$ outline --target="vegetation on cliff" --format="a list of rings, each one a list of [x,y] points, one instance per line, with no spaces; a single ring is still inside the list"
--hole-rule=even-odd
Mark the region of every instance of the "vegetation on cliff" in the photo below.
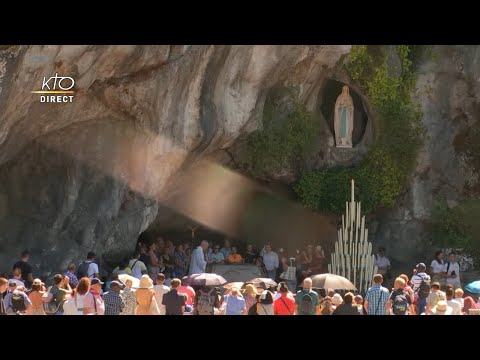
[[[370,212],[380,207],[389,207],[393,206],[407,178],[413,169],[418,148],[420,143],[421,125],[421,112],[419,106],[412,97],[415,84],[415,65],[421,49],[416,46],[399,45],[394,47],[401,64],[401,71],[397,74],[392,74],[388,62],[386,47],[357,45],[353,46],[346,64],[346,69],[353,81],[356,81],[368,96],[372,104],[376,127],[376,141],[362,162],[356,167],[346,169],[341,167],[305,172],[293,187],[303,203],[315,210],[337,212],[341,212],[349,195],[349,179],[354,178],[359,189],[357,193],[365,211]]]
[[[480,223],[478,219],[480,215],[480,200],[476,199],[471,199],[460,202],[458,205],[450,207],[445,199],[441,198],[436,200],[436,204],[432,210],[431,224],[432,228],[432,233],[434,244],[441,248],[458,248],[467,249],[473,256],[477,265],[480,264],[480,241],[478,235],[480,232]]]
[[[249,137],[247,145],[247,164],[251,173],[255,176],[260,176],[277,172],[286,167],[291,168],[303,162],[304,158],[310,151],[320,131],[320,119],[310,112],[306,108],[298,99],[298,91],[294,88],[286,88],[287,96],[283,96],[278,99],[273,99],[265,105],[263,120],[263,129],[255,132]]]

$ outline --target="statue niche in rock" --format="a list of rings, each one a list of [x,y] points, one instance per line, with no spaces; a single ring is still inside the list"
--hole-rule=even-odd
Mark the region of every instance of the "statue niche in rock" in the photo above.
[[[345,85],[342,88],[342,93],[338,97],[335,104],[334,126],[335,134],[336,147],[347,148],[351,148],[352,146],[353,119],[354,111],[353,100],[349,93],[349,87]]]

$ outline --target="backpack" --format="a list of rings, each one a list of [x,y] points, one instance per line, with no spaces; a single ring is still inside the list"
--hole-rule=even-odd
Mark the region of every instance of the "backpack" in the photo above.
[[[12,294],[11,302],[12,306],[12,309],[16,312],[21,312],[26,311],[27,308],[25,304],[26,300],[26,298],[25,300],[26,294],[23,292],[18,291],[14,291]]]
[[[398,293],[395,297],[393,301],[393,314],[396,315],[406,315],[408,311],[408,301],[406,297],[406,293],[404,290],[402,293]]]
[[[44,311],[47,315],[51,315],[55,314],[58,310],[61,304],[57,304],[56,297],[56,292],[54,293],[51,292],[52,288],[51,286],[46,293],[42,296],[43,306]]]
[[[418,294],[419,298],[424,299],[426,299],[430,293],[431,287],[430,282],[430,278],[427,276],[426,276],[422,278],[422,281],[420,285],[418,290]]]
[[[200,295],[197,302],[197,307],[196,307],[198,316],[199,315],[213,315],[214,313],[213,303],[212,299],[212,295],[211,295],[214,290],[215,289],[213,289],[208,292],[204,292],[200,289]]]
[[[313,299],[309,292],[305,293],[304,292],[301,300],[300,309],[300,311],[304,314],[313,314],[314,308]]]
[[[83,261],[78,267],[77,271],[77,275],[76,275],[79,280],[84,277],[88,277],[88,272],[91,262],[89,262]]]

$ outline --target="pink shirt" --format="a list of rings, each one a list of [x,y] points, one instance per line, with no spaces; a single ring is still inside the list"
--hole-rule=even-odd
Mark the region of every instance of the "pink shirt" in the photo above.
[[[195,298],[195,292],[193,288],[189,286],[180,286],[177,291],[179,294],[183,294],[182,293],[187,295],[187,299],[186,304],[189,305],[193,306],[194,296]]]
[[[91,308],[93,312],[94,310],[95,312],[95,308],[93,300],[95,296],[95,298],[97,313],[97,315],[104,315],[105,310],[105,306],[102,298],[100,294],[99,294],[95,292],[91,291],[85,295],[84,303],[84,307],[87,308]]]

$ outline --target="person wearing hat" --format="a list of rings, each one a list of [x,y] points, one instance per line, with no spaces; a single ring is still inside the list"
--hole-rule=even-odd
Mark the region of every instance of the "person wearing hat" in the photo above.
[[[110,291],[106,292],[103,296],[103,300],[105,304],[105,315],[118,315],[122,312],[125,307],[125,303],[123,299],[120,295],[121,287],[122,289],[122,285],[118,280],[114,280],[110,282]]]
[[[426,282],[430,281],[430,277],[426,273],[426,265],[423,263],[418,263],[415,270],[415,275],[411,278],[412,288],[414,292],[415,298],[417,301],[418,313],[419,315],[425,312],[427,302],[427,298],[429,294],[425,294],[420,291],[421,286],[422,282],[426,281]]]
[[[153,289],[153,282],[147,273],[141,276],[139,288],[135,292],[135,296],[137,300],[138,305],[136,311],[136,315],[151,315],[150,310],[151,304],[154,300],[156,304],[155,293]]]
[[[275,315],[274,311],[273,310],[273,294],[268,290],[262,290],[264,291],[260,294],[260,298],[258,299],[257,308],[257,315]]]
[[[342,297],[339,293],[335,293],[332,298],[332,304],[333,304],[335,309],[340,305],[344,302],[343,301]]]
[[[97,278],[92,278],[90,285],[89,293],[87,293],[85,297],[83,307],[84,305],[84,315],[105,315],[105,305],[103,300],[101,296],[101,291],[103,283]]]
[[[437,304],[437,305],[433,307],[431,311],[432,315],[452,315],[452,308],[449,306],[448,305],[446,301],[442,300],[440,300]]]
[[[37,278],[33,280],[31,292],[29,294],[29,298],[32,304],[27,310],[27,315],[46,315],[45,310],[44,312],[42,297],[45,292],[43,291],[44,285],[41,280]]]
[[[27,310],[30,305],[31,307],[31,302],[27,295],[20,289],[24,289],[18,287],[16,282],[9,281],[8,286],[8,292],[4,299],[4,303],[6,310],[6,315],[16,315],[23,314]],[[23,305],[19,303],[19,306],[15,306],[13,298],[14,294],[17,294],[19,299],[23,298]]]

